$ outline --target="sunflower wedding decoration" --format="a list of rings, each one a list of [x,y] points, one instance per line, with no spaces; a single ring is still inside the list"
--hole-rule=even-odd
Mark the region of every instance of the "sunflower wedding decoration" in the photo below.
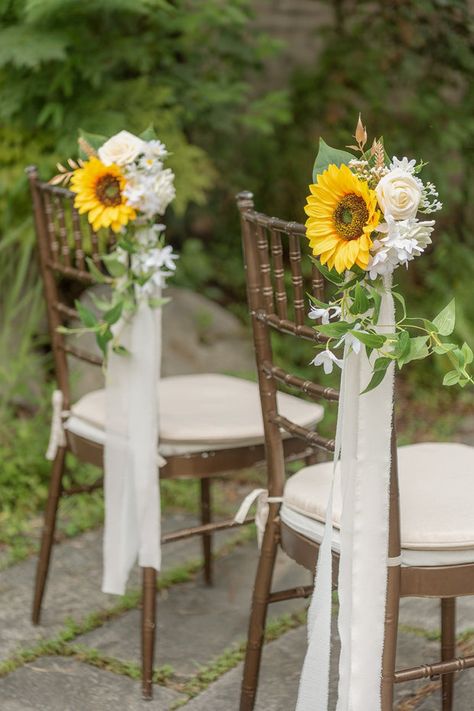
[[[448,340],[455,328],[455,304],[454,299],[432,320],[408,317],[403,296],[392,286],[392,275],[399,266],[406,267],[431,244],[435,221],[429,217],[442,208],[435,185],[418,177],[426,164],[422,161],[387,156],[382,138],[375,139],[367,149],[367,131],[359,116],[355,134],[356,145],[347,146],[357,154],[329,147],[321,138],[305,209],[307,234],[315,265],[335,288],[332,298],[326,304],[312,296],[309,317],[318,322],[315,328],[328,339],[311,363],[323,366],[326,373],[332,372],[334,365],[342,367],[343,359],[334,352],[346,346],[357,353],[364,347],[373,367],[372,377],[364,392],[368,392],[381,383],[390,364],[394,361],[400,369],[409,362],[435,354],[446,356],[452,365],[444,377],[443,384],[464,386],[474,381],[469,369],[474,359],[473,351],[466,342],[461,346]],[[379,322],[382,293],[392,291],[401,312],[389,334]]]
[[[78,301],[75,305],[82,324],[80,328],[61,328],[63,332],[80,334],[94,331],[99,346],[106,357],[110,346],[116,353],[125,353],[125,349],[120,343],[120,330],[115,325],[119,320],[128,321],[143,300],[156,309],[166,301],[161,298],[161,289],[175,269],[176,254],[165,243],[165,226],[158,222],[175,196],[174,173],[163,165],[169,153],[164,144],[156,138],[153,129],[149,129],[139,137],[124,130],[109,138],[82,133],[78,141],[81,156],[77,161],[68,159],[69,169],[61,164],[57,166],[59,173],[49,181],[53,184],[67,184],[75,195],[74,206],[81,215],[85,216],[95,232],[110,229],[116,236],[115,248],[102,256],[104,271],[99,270],[91,259],[87,259],[90,272],[96,282],[110,285],[111,300],[92,298],[101,317]]]

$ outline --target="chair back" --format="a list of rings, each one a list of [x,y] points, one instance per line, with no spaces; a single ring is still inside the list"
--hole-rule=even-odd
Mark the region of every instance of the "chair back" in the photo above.
[[[244,192],[236,196],[240,213],[249,310],[251,316],[264,427],[269,480],[268,484],[270,496],[280,496],[283,490],[285,474],[282,440],[282,430],[304,440],[310,445],[330,452],[334,452],[334,441],[287,419],[278,412],[277,393],[278,387],[282,385],[297,390],[312,399],[338,400],[338,391],[302,378],[278,366],[274,361],[271,339],[272,329],[314,343],[327,341],[307,323],[306,315],[309,308],[308,291],[324,302],[325,282],[321,274],[313,264],[307,270],[301,259],[309,261],[305,226],[294,222],[287,222],[255,211],[252,193]]]
[[[104,235],[96,233],[85,218],[80,216],[74,205],[74,193],[64,188],[41,181],[36,168],[33,166],[27,169],[32,197],[35,227],[38,243],[39,262],[46,300],[48,323],[57,381],[63,396],[64,408],[68,409],[70,405],[70,388],[67,355],[98,366],[102,366],[102,358],[72,345],[57,328],[74,319],[78,319],[78,312],[69,305],[63,297],[59,288],[61,279],[87,286],[96,282],[89,269],[87,256],[99,271],[104,271],[100,256],[106,253],[115,240],[111,231]]]

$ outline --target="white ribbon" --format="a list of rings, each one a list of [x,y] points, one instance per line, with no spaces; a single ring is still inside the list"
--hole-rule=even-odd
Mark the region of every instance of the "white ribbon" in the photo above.
[[[139,566],[160,569],[161,559],[160,534],[159,466],[161,462],[157,454],[159,426],[158,388],[161,357],[161,308],[151,308],[146,300],[142,300],[131,320],[121,326],[120,341],[129,351],[129,355],[119,355],[110,351],[108,359],[106,378],[106,433],[104,459],[105,524],[103,550],[104,556],[103,593],[124,594],[129,573],[138,556]]]
[[[66,438],[62,419],[70,413],[63,410],[63,393],[59,390],[55,390],[52,395],[52,417],[49,441],[45,457],[47,460],[52,461],[56,458],[58,448],[66,446]]]
[[[257,530],[257,534],[258,548],[262,546],[263,537],[269,514],[269,503],[281,503],[284,497],[269,497],[267,489],[258,488],[251,491],[243,500],[234,518],[235,522],[241,524],[245,521],[252,505],[256,500],[256,509],[255,522]]]
[[[308,619],[308,647],[300,682],[296,711],[327,711],[330,661],[332,593],[332,542],[333,486],[340,480],[342,499],[342,511],[340,527],[339,606],[338,628],[341,641],[337,711],[381,711],[380,699],[386,594],[387,565],[396,563],[387,559],[388,541],[388,523],[393,393],[393,363],[389,368],[383,382],[368,394],[358,394],[368,385],[372,370],[364,349],[357,354],[345,347],[337,428],[333,480],[327,509],[325,531],[319,551],[314,592]],[[394,304],[390,289],[392,283],[387,279],[382,297],[378,331],[392,333],[394,326]]]

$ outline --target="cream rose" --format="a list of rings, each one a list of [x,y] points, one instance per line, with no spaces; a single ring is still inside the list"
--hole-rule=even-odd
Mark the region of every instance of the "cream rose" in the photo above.
[[[127,131],[123,130],[106,141],[98,151],[99,159],[107,166],[114,163],[118,165],[124,165],[131,162],[144,150],[145,144],[141,139]]]
[[[379,205],[385,215],[390,215],[396,220],[403,220],[415,217],[420,203],[422,192],[419,183],[413,175],[406,171],[399,168],[395,168],[381,178],[376,188],[376,193]]]

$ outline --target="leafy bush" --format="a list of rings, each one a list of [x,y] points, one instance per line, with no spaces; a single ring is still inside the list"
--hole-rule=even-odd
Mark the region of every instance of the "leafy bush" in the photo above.
[[[53,174],[55,162],[76,154],[77,129],[109,135],[123,128],[139,132],[151,123],[173,154],[170,163],[176,174],[178,219],[190,203],[203,204],[210,188],[226,178],[229,156],[236,152],[235,136],[254,132],[267,135],[278,121],[286,119],[284,92],[275,92],[253,97],[253,78],[267,55],[275,50],[275,43],[248,29],[251,16],[250,0],[104,0],[18,0],[0,3],[0,273],[3,293],[11,297],[4,306],[0,330],[5,335],[0,341],[2,372],[1,391],[6,398],[18,389],[18,370],[11,369],[12,342],[7,325],[23,317],[22,349],[29,352],[38,322],[36,270],[30,259],[34,242],[24,167],[36,162],[44,176]],[[182,233],[183,223],[179,220],[175,230]]]

